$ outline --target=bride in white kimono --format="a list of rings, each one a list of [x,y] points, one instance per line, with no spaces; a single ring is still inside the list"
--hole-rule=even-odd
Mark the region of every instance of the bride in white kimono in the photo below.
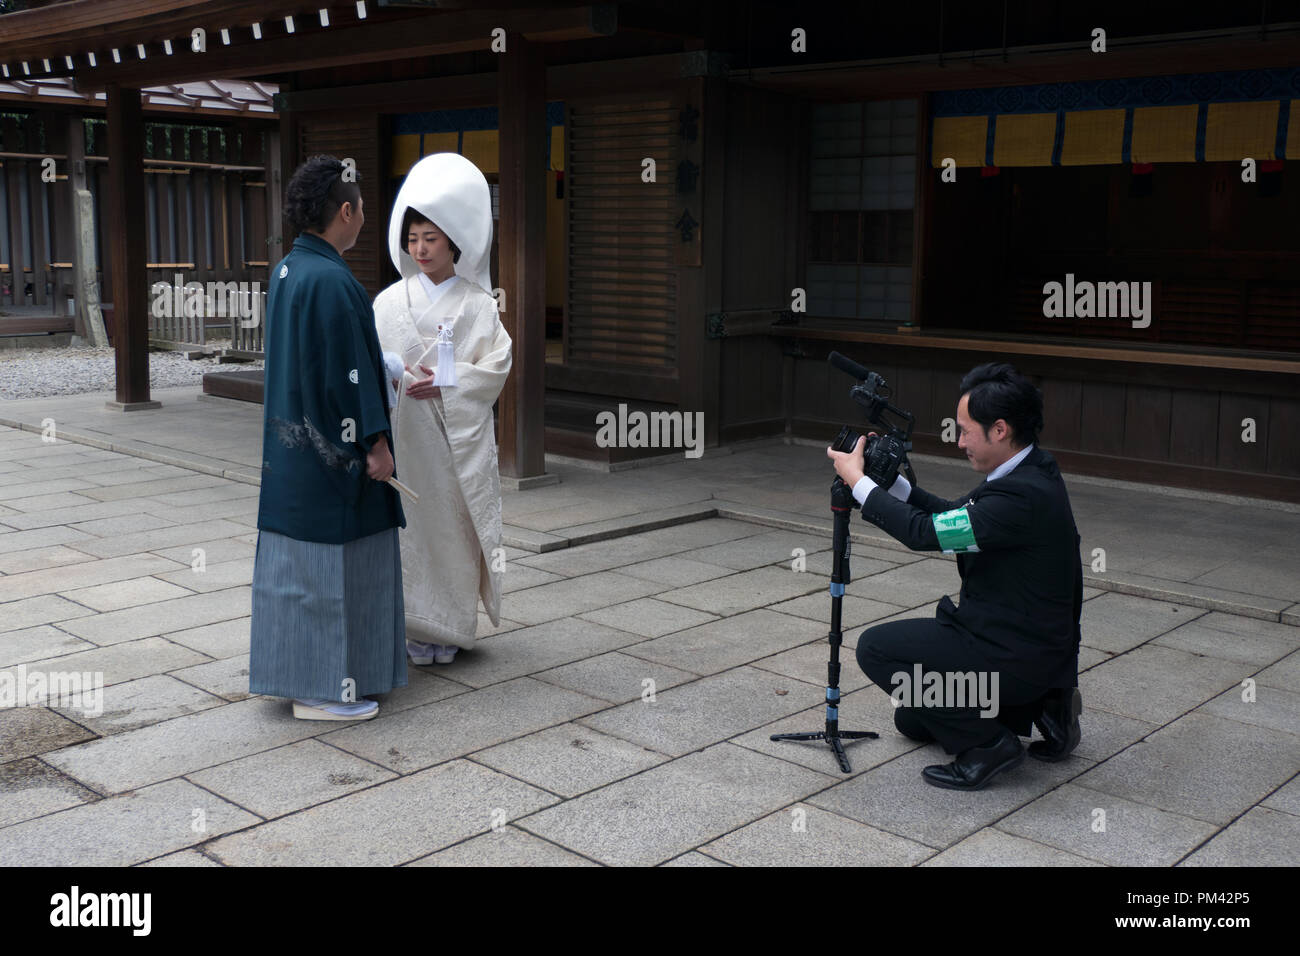
[[[512,343],[499,318],[489,273],[493,223],[489,187],[481,171],[458,153],[439,153],[424,158],[411,169],[396,199],[389,228],[390,255],[403,278],[381,292],[373,302],[377,332],[395,383],[402,375],[392,421],[401,479],[421,497],[406,509],[407,524],[400,536],[408,655],[414,664],[451,663],[457,650],[474,645],[479,599],[494,626],[500,624],[501,564],[494,554],[501,544],[501,501],[493,409],[512,364]]]

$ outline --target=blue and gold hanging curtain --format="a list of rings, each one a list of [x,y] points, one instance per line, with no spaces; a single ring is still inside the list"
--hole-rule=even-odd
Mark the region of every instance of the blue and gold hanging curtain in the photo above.
[[[930,164],[936,168],[951,157],[959,167],[1079,165],[1228,161],[1300,158],[1300,132],[1290,135],[1291,98],[1300,99],[1300,69],[1281,69],[1090,81],[940,92],[933,95]]]
[[[457,152],[469,159],[485,174],[498,174],[498,115],[496,106],[398,115],[393,122],[390,177],[403,177],[421,157],[440,152]],[[558,100],[547,103],[548,169],[562,171],[564,163],[564,104]]]

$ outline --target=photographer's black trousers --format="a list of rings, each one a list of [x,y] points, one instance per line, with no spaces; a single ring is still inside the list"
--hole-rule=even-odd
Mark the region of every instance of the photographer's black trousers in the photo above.
[[[993,667],[956,629],[931,617],[890,622],[865,629],[858,639],[856,650],[859,665],[872,682],[888,695],[904,685],[893,676],[902,672],[914,683],[915,665],[919,663],[923,674],[974,673],[991,693]],[[993,716],[981,716],[981,706],[900,706],[895,709],[895,725],[901,733],[914,739],[939,742],[949,754],[958,754],[970,748],[989,744],[1007,728],[1024,737],[1032,733],[1031,721],[1048,689],[1023,681],[1002,670],[997,675],[996,695],[997,713]],[[974,704],[969,695],[964,701]]]

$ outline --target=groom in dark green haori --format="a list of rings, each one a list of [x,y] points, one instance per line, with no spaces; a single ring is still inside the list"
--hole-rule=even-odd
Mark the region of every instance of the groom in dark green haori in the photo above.
[[[367,698],[407,684],[399,531],[406,523],[397,492],[386,481],[395,474],[383,362],[369,297],[340,255],[353,246],[365,220],[355,172],[331,156],[313,156],[296,171],[286,190],[285,219],[301,232],[288,256],[272,267],[266,316],[263,455],[251,627],[250,692],[294,699],[294,715],[302,719],[351,720],[374,717],[379,704]]]

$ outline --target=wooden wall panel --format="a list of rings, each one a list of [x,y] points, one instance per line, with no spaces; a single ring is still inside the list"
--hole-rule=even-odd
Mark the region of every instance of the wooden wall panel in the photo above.
[[[1171,402],[1169,390],[1130,383],[1126,388],[1123,454],[1131,458],[1153,460],[1167,460],[1169,456],[1169,445]]]
[[[1184,389],[1173,389],[1171,393],[1169,460],[1182,464],[1211,467],[1217,464],[1219,397],[1215,392]]]
[[[672,95],[640,96],[567,103],[569,127],[566,131],[566,195],[569,220],[568,231],[565,362],[642,369],[677,369],[677,234],[673,229],[678,203],[675,194],[677,118]],[[656,182],[642,181],[642,160],[647,156],[656,159]]]
[[[384,177],[379,156],[382,118],[373,111],[335,111],[328,113],[304,113],[297,117],[298,150],[294,168],[312,155],[327,154],[340,159],[355,159],[364,212],[368,218],[354,247],[342,256],[355,276],[372,296],[377,295],[388,282],[382,265],[387,256],[388,209],[383,204],[381,181]]]
[[[1269,438],[1269,401],[1268,397],[1233,394],[1226,394],[1221,397],[1218,436],[1218,467],[1232,470],[1265,472],[1267,464],[1267,445]],[[1247,418],[1253,418],[1255,422],[1255,442],[1242,441],[1243,428],[1242,421]]]
[[[1270,402],[1268,429],[1267,469],[1269,473],[1292,476],[1300,476],[1300,400],[1275,397]]]
[[[1081,450],[1102,455],[1124,455],[1126,414],[1125,388],[1123,384],[1084,382],[1081,399]]]
[[[1043,394],[1044,414],[1044,426],[1040,437],[1044,443],[1058,447],[1078,447],[1081,439],[1081,408],[1082,382],[1076,379],[1060,379],[1044,378],[1037,383]]]

